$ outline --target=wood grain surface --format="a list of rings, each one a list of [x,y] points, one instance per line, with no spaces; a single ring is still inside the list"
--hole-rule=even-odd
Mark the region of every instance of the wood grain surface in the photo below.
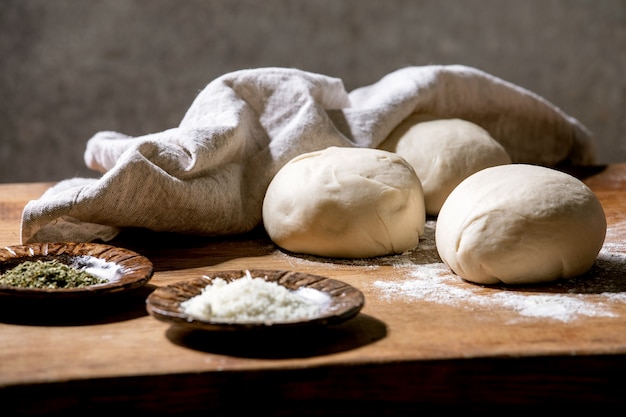
[[[241,411],[253,403],[257,412],[280,415],[401,415],[435,405],[438,413],[449,411],[507,411],[514,405],[518,411],[549,407],[597,410],[626,402],[622,393],[626,371],[626,163],[577,172],[599,197],[608,219],[606,242],[596,264],[585,276],[547,285],[526,287],[489,287],[463,282],[443,267],[434,247],[435,219],[429,219],[426,236],[415,251],[397,256],[360,260],[333,260],[285,253],[274,246],[261,229],[244,235],[215,238],[161,234],[138,230],[125,231],[112,244],[138,252],[152,261],[156,271],[148,286],[120,297],[105,297],[87,302],[22,304],[10,299],[0,299],[0,399],[5,409],[24,414],[49,412],[123,410],[166,414],[200,410],[227,413]],[[344,281],[364,292],[365,305],[357,317],[332,327],[261,333],[196,331],[157,320],[146,312],[145,299],[156,287],[196,278],[213,270],[268,269],[300,271]],[[19,244],[20,213],[27,201],[41,195],[51,184],[0,184],[0,246]]]

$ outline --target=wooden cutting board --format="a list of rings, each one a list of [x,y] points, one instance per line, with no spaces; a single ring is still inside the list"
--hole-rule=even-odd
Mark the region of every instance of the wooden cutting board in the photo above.
[[[435,219],[428,222],[426,235],[414,252],[376,259],[345,261],[286,254],[273,245],[261,229],[242,236],[215,238],[194,237],[136,231],[125,233],[113,243],[136,251],[153,261],[156,273],[147,287],[119,299],[101,300],[51,311],[34,310],[6,301],[0,307],[0,387],[49,385],[73,381],[100,381],[104,378],[142,377],[134,389],[155,389],[151,377],[192,375],[215,390],[224,372],[242,373],[261,386],[276,371],[304,372],[313,369],[350,369],[362,372],[371,383],[376,376],[368,371],[373,365],[387,364],[371,392],[372,397],[390,396],[389,387],[397,387],[398,378],[407,378],[403,370],[419,364],[440,361],[493,358],[616,356],[626,355],[626,164],[615,164],[585,176],[584,181],[598,194],[609,222],[605,245],[592,270],[584,277],[542,286],[524,287],[487,287],[466,282],[451,273],[439,260],[434,243]],[[194,278],[210,271],[235,269],[286,269],[313,273],[345,281],[364,292],[366,303],[358,317],[332,328],[263,335],[193,331],[158,321],[145,312],[145,298],[155,287]],[[0,184],[0,245],[18,245],[21,210],[29,199],[38,198],[51,184]],[[417,394],[412,391],[397,395],[401,401]],[[315,376],[332,385],[332,371],[327,377]]]

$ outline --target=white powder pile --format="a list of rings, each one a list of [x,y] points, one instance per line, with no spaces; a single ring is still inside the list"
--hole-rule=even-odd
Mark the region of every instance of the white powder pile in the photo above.
[[[307,319],[315,317],[329,305],[331,299],[328,294],[311,288],[303,287],[296,290],[291,290],[274,282],[270,282],[258,277],[252,277],[247,270],[246,276],[230,282],[220,278],[216,278],[198,295],[182,303],[181,307],[185,313],[200,319],[224,322],[261,322],[268,323],[292,321],[299,319]]]
[[[542,318],[547,318],[566,322],[581,316],[592,317],[618,317],[610,308],[610,302],[622,302],[626,300],[623,293],[577,294],[526,294],[499,289],[488,289],[465,282],[453,275],[443,263],[414,265],[408,274],[411,278],[400,282],[376,281],[372,284],[377,290],[382,291],[383,297],[390,300],[400,298],[412,300],[420,300],[471,309],[482,308],[491,308],[504,309],[515,312],[523,317]]]
[[[97,277],[105,279],[109,282],[115,281],[117,279],[121,276],[121,267],[113,262],[109,262],[104,259],[86,255],[84,256],[79,256],[73,259],[71,266],[75,269],[89,273]]]

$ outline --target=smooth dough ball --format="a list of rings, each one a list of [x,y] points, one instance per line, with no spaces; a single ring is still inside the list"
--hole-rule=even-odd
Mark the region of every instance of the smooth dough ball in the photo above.
[[[377,149],[331,147],[324,150],[303,154],[291,160],[275,175],[268,188],[263,203],[263,218],[264,226],[270,237],[277,245],[291,252],[328,257],[347,258],[366,258],[404,252],[416,248],[425,226],[425,215],[423,195],[420,182],[412,167],[402,158],[396,154]]]
[[[430,215],[437,215],[443,203],[454,188],[468,176],[482,169],[493,166],[511,163],[511,159],[504,147],[489,135],[485,129],[471,122],[459,119],[424,120],[423,116],[414,114],[403,121],[378,148],[398,153],[412,165],[421,181],[424,193],[426,213]]]
[[[592,266],[604,242],[607,224],[603,208],[595,195],[584,183],[568,174],[549,168],[524,164],[513,164],[487,168],[469,177],[455,188],[443,205],[437,220],[435,233],[436,245],[440,257],[456,274],[469,281],[484,284],[533,284],[581,275]]]

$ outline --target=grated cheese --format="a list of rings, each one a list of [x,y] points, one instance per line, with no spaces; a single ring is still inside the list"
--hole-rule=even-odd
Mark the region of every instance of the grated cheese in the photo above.
[[[182,303],[181,307],[185,313],[200,319],[227,322],[260,322],[271,323],[313,318],[325,309],[330,302],[330,296],[323,292],[310,288],[303,287],[296,290],[290,290],[279,284],[271,282],[259,277],[253,277],[247,270],[245,277],[229,282],[221,278],[216,278],[198,295]]]

